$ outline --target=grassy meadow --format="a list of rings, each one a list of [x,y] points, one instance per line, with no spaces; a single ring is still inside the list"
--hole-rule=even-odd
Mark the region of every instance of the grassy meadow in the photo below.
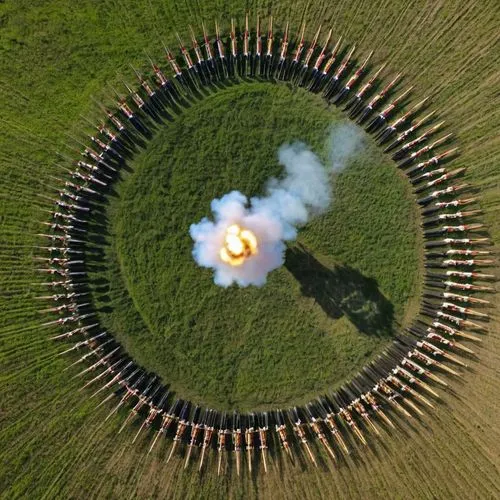
[[[59,175],[57,151],[70,155],[70,147],[91,130],[87,121],[101,117],[96,101],[109,103],[122,78],[134,82],[130,63],[143,70],[147,65],[144,50],[160,61],[162,39],[173,48],[176,29],[187,40],[189,22],[196,27],[217,17],[226,31],[232,15],[241,27],[246,9],[266,19],[272,12],[277,27],[290,20],[294,38],[301,21],[306,20],[309,39],[320,22],[359,47],[358,59],[374,49],[373,67],[387,60],[386,80],[397,71],[404,71],[404,85],[415,84],[415,99],[432,95],[432,106],[455,134],[462,154],[452,165],[468,167],[466,179],[481,190],[481,206],[495,244],[500,236],[499,211],[499,8],[496,2],[423,1],[327,2],[177,2],[152,0],[46,1],[8,0],[0,4],[0,236],[0,498],[447,498],[493,498],[499,496],[498,365],[498,299],[494,296],[491,327],[462,379],[453,380],[434,410],[414,422],[397,420],[397,429],[335,465],[324,463],[316,470],[274,454],[269,474],[218,477],[213,472],[214,454],[210,454],[208,472],[184,471],[182,455],[167,464],[168,440],[146,457],[150,435],[131,445],[135,425],[117,435],[126,412],[121,412],[102,425],[111,405],[96,409],[73,370],[63,371],[75,357],[57,357],[63,347],[47,339],[51,331],[40,328],[40,286],[33,259],[45,201],[38,195],[51,193],[50,175]],[[210,271],[197,269],[189,254],[188,225],[209,213],[209,200],[231,189],[258,194],[269,176],[281,173],[274,154],[281,142],[303,139],[321,156],[328,127],[346,118],[340,112],[325,107],[318,98],[278,85],[243,83],[206,96],[156,133],[147,150],[137,155],[101,212],[103,258],[91,273],[101,318],[139,362],[159,372],[177,393],[219,407],[244,409],[302,402],[349,376],[388,342],[393,329],[412,320],[419,294],[420,237],[411,190],[389,159],[367,139],[366,152],[336,179],[334,207],[302,231],[298,242],[288,250],[286,266],[270,276],[269,286],[261,290],[222,290],[212,286]],[[375,304],[367,311],[359,308],[359,302]],[[374,320],[372,311],[388,312]]]
[[[213,272],[198,267],[191,256],[192,242],[188,232],[189,225],[210,214],[210,201],[236,188],[249,196],[260,195],[269,177],[280,176],[283,168],[277,162],[277,150],[281,144],[301,138],[326,158],[326,143],[330,129],[343,120],[338,110],[327,108],[318,96],[268,83],[241,84],[218,92],[189,109],[161,131],[131,165],[133,172],[124,175],[106,213],[109,230],[107,261],[115,263],[107,271],[109,286],[101,301],[104,323],[120,337],[134,358],[163,377],[179,395],[219,408],[247,410],[301,404],[346,380],[385,347],[396,330],[417,307],[419,296],[418,216],[406,180],[366,137],[362,152],[355,156],[351,165],[335,181],[334,202],[330,211],[312,222],[300,233],[299,242],[290,245],[284,268],[270,274],[267,286],[223,289],[213,284]],[[130,306],[138,311],[137,321],[123,321]],[[123,296],[127,290],[131,300],[123,307],[112,298]],[[94,278],[102,285],[103,274],[100,268]]]

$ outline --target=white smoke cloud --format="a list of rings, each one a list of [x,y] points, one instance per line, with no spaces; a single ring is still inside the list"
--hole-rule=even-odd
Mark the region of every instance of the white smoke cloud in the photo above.
[[[214,199],[211,204],[214,221],[204,218],[198,223],[190,225],[190,234],[194,242],[193,257],[200,266],[214,269],[214,280],[217,285],[227,287],[234,283],[244,287],[250,285],[261,286],[265,284],[269,272],[281,266],[284,262],[286,246],[284,242],[296,239],[298,228],[304,226],[312,217],[325,213],[332,201],[332,174],[337,173],[344,169],[352,157],[362,149],[362,133],[353,124],[344,124],[331,129],[327,144],[329,163],[324,167],[320,160],[304,143],[298,142],[281,146],[278,151],[278,159],[285,169],[285,176],[281,179],[272,178],[266,185],[265,196],[249,198],[237,191],[233,191],[218,199]],[[258,240],[258,253],[249,258],[240,266],[233,266],[222,261],[219,252],[223,246],[226,230],[231,224],[236,224],[253,232]]]

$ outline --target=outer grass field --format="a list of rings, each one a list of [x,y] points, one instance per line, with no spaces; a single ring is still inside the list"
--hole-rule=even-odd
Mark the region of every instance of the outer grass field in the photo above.
[[[498,241],[499,178],[498,47],[499,8],[497,2],[337,2],[301,2],[252,3],[226,2],[185,3],[127,0],[91,2],[9,0],[0,6],[0,89],[1,128],[0,141],[1,196],[0,341],[0,490],[3,498],[91,498],[95,497],[228,498],[464,498],[493,498],[499,495],[498,452],[498,352],[497,297],[490,330],[464,378],[453,382],[451,391],[441,391],[442,402],[417,422],[397,421],[398,431],[375,442],[363,453],[315,470],[275,457],[269,474],[235,480],[231,475],[219,479],[212,472],[199,476],[192,471],[183,472],[182,457],[165,464],[166,441],[148,458],[145,454],[150,436],[131,446],[131,432],[116,433],[123,420],[123,413],[101,424],[110,408],[95,410],[96,402],[86,400],[72,371],[62,372],[70,360],[56,357],[61,347],[47,340],[47,332],[39,328],[39,288],[29,284],[38,280],[32,258],[43,202],[36,194],[49,192],[48,174],[57,173],[55,150],[61,150],[87,127],[80,114],[92,119],[100,115],[90,96],[106,101],[113,95],[108,83],[119,87],[118,72],[132,82],[129,62],[140,68],[145,67],[143,48],[160,59],[160,38],[174,46],[174,28],[187,38],[188,25],[219,18],[225,31],[233,14],[240,27],[246,8],[265,17],[271,12],[281,25],[289,18],[295,34],[303,17],[307,21],[309,39],[320,21],[359,47],[359,58],[374,48],[374,65],[389,61],[387,77],[399,70],[405,71],[405,84],[416,84],[415,96],[433,95],[433,107],[455,132],[462,153],[454,166],[468,166],[467,179],[481,190],[482,204],[493,240]],[[394,319],[404,323],[411,312],[412,276],[399,266],[403,246],[416,260],[410,229],[398,227],[401,239],[394,254],[387,253],[394,242],[382,239],[380,248],[372,244],[372,254],[361,253],[361,245],[332,246],[322,235],[327,218],[318,220],[301,235],[301,242],[315,258],[307,264],[320,274],[329,272],[341,263],[352,266],[368,279],[376,278],[378,291],[394,304]],[[377,182],[354,200],[356,181],[374,170],[356,166],[337,180],[337,202],[328,218],[344,208],[343,217],[355,217],[349,210],[364,213],[359,223],[370,227],[371,215],[362,209],[364,203],[375,204],[380,221],[412,220],[410,216],[401,218],[399,210],[412,210],[404,183],[400,183],[388,160],[377,158]],[[125,277],[131,280],[146,266],[142,259],[134,260],[125,244],[137,221],[123,222],[126,203],[142,193],[133,178],[141,172],[153,172],[160,157],[162,165],[171,143],[167,140],[136,161],[134,172],[118,187],[121,196],[110,203],[108,217],[117,247],[109,247],[109,267],[117,266],[121,255]],[[136,321],[137,313],[118,314],[129,309],[129,295],[145,297],[136,282],[125,292],[117,275],[109,282],[112,312],[105,319],[126,334],[125,323]],[[301,135],[319,150],[328,119],[318,104],[318,120],[304,136],[301,124],[313,119],[296,108],[287,127],[300,127]],[[194,127],[198,120],[194,115],[224,97],[223,93],[205,100],[177,121],[174,127]],[[318,293],[306,283],[300,299],[318,321],[324,312],[306,293]],[[281,391],[279,398],[300,398],[322,388],[290,385],[290,392]],[[258,192],[263,182],[256,170],[235,187]],[[275,277],[293,280],[296,294],[304,276],[287,268]],[[388,199],[390,208],[383,214],[384,181],[401,189]],[[211,187],[203,206],[190,209],[195,218],[208,213],[208,199],[221,192]],[[396,281],[376,268],[382,256],[385,267],[397,265]],[[163,325],[158,315],[137,302],[142,317]],[[216,388],[190,386],[192,392],[208,394],[216,403]],[[353,323],[345,315],[338,319],[324,318],[323,326]],[[228,400],[218,402],[229,406],[245,399],[235,388]],[[167,374],[182,393],[182,377],[173,370]],[[241,126],[241,144],[247,145],[253,131]],[[159,351],[156,361],[149,351],[141,351],[146,361],[159,364],[163,357]],[[274,149],[269,141],[262,154],[271,159]],[[289,261],[300,264],[301,252],[294,252]],[[371,233],[388,237],[383,228],[374,227]],[[396,218],[391,216],[392,204],[400,201]],[[232,179],[225,179],[220,189],[232,188]],[[143,190],[151,186],[152,179],[145,174]],[[269,162],[269,173],[277,173],[277,165]],[[177,139],[194,147],[188,136]],[[134,337],[128,334],[128,346],[132,351]],[[247,381],[243,381],[244,391],[252,390]],[[184,345],[178,354],[192,352]],[[293,137],[284,135],[275,145]],[[222,129],[233,125],[221,121]],[[199,273],[208,282],[210,274]]]

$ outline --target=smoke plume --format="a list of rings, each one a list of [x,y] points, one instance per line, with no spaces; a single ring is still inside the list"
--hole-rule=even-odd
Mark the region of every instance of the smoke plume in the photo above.
[[[227,287],[234,283],[244,287],[250,285],[261,286],[265,284],[269,272],[283,265],[286,246],[285,242],[296,239],[298,228],[303,226],[312,218],[325,212],[332,202],[332,174],[342,171],[355,154],[359,153],[362,148],[362,133],[351,124],[344,124],[331,129],[327,143],[329,162],[325,167],[318,158],[304,143],[298,142],[281,146],[278,151],[278,162],[284,166],[284,175],[282,179],[273,178],[267,183],[264,197],[254,197],[250,199],[238,191],[233,191],[211,202],[214,221],[205,217],[199,223],[190,225],[190,234],[194,242],[193,257],[200,266],[214,269],[214,280],[217,285]],[[258,243],[258,253],[248,258],[240,267],[223,262],[220,257],[220,250],[223,246],[227,227],[235,224],[249,230],[256,236]]]

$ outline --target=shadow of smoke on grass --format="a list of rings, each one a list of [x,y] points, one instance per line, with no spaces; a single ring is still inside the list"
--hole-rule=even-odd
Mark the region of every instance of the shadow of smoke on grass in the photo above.
[[[317,260],[304,246],[298,245],[288,249],[286,253],[285,266],[301,285],[301,293],[305,296],[314,298],[317,303],[331,319],[339,319],[345,315],[359,331],[365,334],[381,336],[391,335],[394,316],[394,309],[392,303],[380,292],[376,280],[364,276],[358,271],[348,266],[337,266],[330,269]]]

